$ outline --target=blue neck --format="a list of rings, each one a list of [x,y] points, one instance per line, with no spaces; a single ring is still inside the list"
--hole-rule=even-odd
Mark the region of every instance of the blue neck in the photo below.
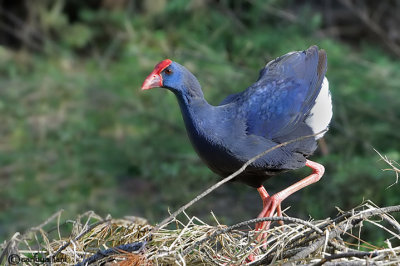
[[[203,95],[201,88],[193,89],[189,90],[183,87],[179,92],[175,91],[175,94],[177,98],[181,111],[184,122],[189,134],[195,134],[200,132],[196,132],[201,129],[201,124],[205,123],[204,118],[205,120],[204,114],[211,113],[212,106],[208,104]]]

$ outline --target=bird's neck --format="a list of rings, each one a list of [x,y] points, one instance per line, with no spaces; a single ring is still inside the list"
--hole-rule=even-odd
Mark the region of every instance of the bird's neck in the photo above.
[[[190,104],[194,101],[204,100],[204,96],[200,84],[194,75],[189,72],[186,73],[186,77],[184,80],[181,84],[179,89],[177,90],[173,90],[174,92],[177,96],[180,103],[189,104]]]
[[[204,97],[203,93],[200,87],[196,88],[182,88],[183,93],[176,93],[176,94],[185,124],[186,126],[189,120],[196,120],[200,119],[201,113],[205,112],[209,108],[211,107],[207,102]]]
[[[182,88],[183,93],[175,93],[177,97],[185,125],[190,138],[192,139],[193,135],[201,134],[203,127],[207,125],[209,121],[208,117],[209,118],[213,116],[214,107],[207,102],[204,97],[200,86],[196,87]]]

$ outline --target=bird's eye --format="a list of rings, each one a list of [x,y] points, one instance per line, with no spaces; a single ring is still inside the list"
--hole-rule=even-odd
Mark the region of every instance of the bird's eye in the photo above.
[[[164,72],[168,75],[172,74],[172,70],[170,68],[166,68]]]

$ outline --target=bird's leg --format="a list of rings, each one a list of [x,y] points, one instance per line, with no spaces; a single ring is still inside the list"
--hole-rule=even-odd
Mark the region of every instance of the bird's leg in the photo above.
[[[268,205],[268,200],[270,197],[268,193],[263,185],[261,185],[261,186],[257,188],[257,192],[258,191],[263,203],[263,211],[266,206],[267,203]],[[267,222],[261,222],[256,224],[255,229],[256,231],[261,229],[265,227],[265,223]],[[260,215],[257,217],[260,218]]]
[[[265,208],[268,203],[268,200],[270,197],[264,186],[261,185],[257,190],[259,193],[263,203],[263,209]],[[257,223],[255,229],[258,230],[263,228],[266,223],[267,222],[259,222],[261,223]],[[281,203],[277,207],[277,215],[278,217],[282,217]],[[279,224],[282,225],[284,224],[283,221],[278,221]],[[258,218],[267,217],[265,216],[260,216],[259,214]]]
[[[263,197],[263,203],[264,207],[262,211],[257,218],[266,217],[272,217],[276,209],[278,213],[281,212],[280,207],[281,202],[289,196],[294,193],[303,188],[320,180],[324,173],[324,166],[315,162],[306,159],[306,166],[310,167],[313,171],[313,173],[305,178],[299,181],[287,188],[265,199]],[[262,226],[256,226],[256,230],[265,229],[269,229],[271,222],[267,221],[262,223]]]
[[[257,192],[258,191],[263,203],[263,210],[265,209],[268,204],[269,199],[270,197],[268,193],[263,185],[257,188]],[[255,227],[255,231],[262,230],[262,229],[267,227],[267,222],[265,221],[263,222],[257,223]],[[266,242],[267,235],[266,233],[262,233],[258,238],[265,239]],[[262,218],[261,213],[260,214],[257,218]],[[253,259],[249,257],[250,261],[251,261],[255,260]]]

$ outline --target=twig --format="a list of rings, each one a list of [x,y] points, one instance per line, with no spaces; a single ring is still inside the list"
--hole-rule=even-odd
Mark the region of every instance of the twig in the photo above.
[[[229,228],[223,229],[224,233],[240,227],[252,224],[258,223],[266,221],[279,221],[297,223],[305,225],[309,227],[320,234],[323,234],[323,231],[319,228],[311,223],[298,218],[288,217],[264,217],[262,218],[257,218],[242,222],[236,224],[228,227]]]
[[[388,169],[383,169],[383,171],[391,171],[395,172],[396,180],[395,182],[387,187],[387,189],[398,183],[399,179],[400,171],[400,166],[396,161],[392,160],[391,160],[386,156],[384,156],[380,153],[374,148],[374,150],[381,158],[384,161],[392,168]]]
[[[362,219],[368,218],[372,216],[389,213],[394,212],[400,212],[400,205],[396,205],[392,206],[386,207],[381,208],[371,209],[363,211],[360,211],[356,213],[353,213],[353,216],[350,218],[354,219],[357,216],[361,216]],[[346,214],[352,213],[351,211],[347,213]],[[335,219],[331,222],[335,222],[336,219]]]
[[[174,218],[185,210],[220,186],[236,177],[238,175],[242,173],[247,167],[258,159],[270,152],[274,150],[292,143],[298,141],[318,135],[326,131],[326,130],[321,131],[315,134],[303,136],[277,145],[263,152],[252,158],[248,161],[239,169],[235,172],[217,183],[209,188],[189,202],[180,208],[165,219],[158,225],[154,227],[153,231],[157,231],[164,226],[174,219]]]
[[[395,229],[396,229],[397,233],[400,234],[400,227],[399,223],[395,220],[394,219],[390,219],[387,215],[382,215],[382,219],[388,223]]]
[[[350,258],[355,257],[359,258],[370,257],[370,258],[375,257],[379,255],[376,251],[372,252],[367,252],[360,251],[356,252],[350,252],[335,254],[330,255],[322,259],[321,260],[321,261],[312,265],[313,266],[320,266],[329,261],[342,258]]]
[[[270,253],[259,260],[252,263],[247,266],[264,265],[268,265],[272,264],[273,261],[277,254],[276,252],[268,252]],[[285,259],[290,258],[294,255],[303,250],[307,248],[306,247],[303,247],[299,248],[289,249],[282,252],[279,257],[281,259]]]

